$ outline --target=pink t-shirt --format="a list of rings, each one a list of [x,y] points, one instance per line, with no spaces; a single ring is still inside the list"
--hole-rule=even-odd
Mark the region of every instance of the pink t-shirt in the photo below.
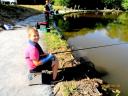
[[[28,44],[28,45],[25,51],[25,59],[28,66],[30,70],[34,69],[36,67],[32,60],[39,60],[39,52],[37,48],[31,44]]]

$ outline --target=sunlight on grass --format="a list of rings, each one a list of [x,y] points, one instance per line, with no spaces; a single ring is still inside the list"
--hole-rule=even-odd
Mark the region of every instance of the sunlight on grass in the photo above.
[[[47,48],[48,50],[51,49],[58,49],[64,46],[67,46],[67,44],[65,40],[61,40],[59,36],[55,34],[51,33],[45,33],[45,43],[47,44]]]
[[[62,88],[64,93],[63,95],[65,96],[69,96],[70,94],[74,93],[75,90],[76,92],[77,86],[75,81],[72,81],[69,83],[70,82],[66,83],[67,82],[64,83]]]
[[[65,8],[62,6],[53,6],[53,9],[58,10],[63,10]]]
[[[23,7],[35,9],[35,10],[43,12],[44,10],[44,6],[42,5],[19,5],[17,6],[22,6]]]
[[[44,9],[44,5],[17,5],[19,6],[26,7],[27,8],[31,8],[42,12],[46,9]],[[63,8],[63,6],[53,6],[53,9],[58,10],[62,10]]]

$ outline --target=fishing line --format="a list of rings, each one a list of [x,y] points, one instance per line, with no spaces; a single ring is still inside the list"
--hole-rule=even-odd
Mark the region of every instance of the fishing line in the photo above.
[[[115,44],[105,45],[97,46],[84,48],[76,49],[68,51],[64,51],[52,53],[52,54],[56,54],[69,52],[77,51],[81,50],[92,49],[97,48],[106,47],[118,45],[124,44],[128,44],[128,43],[118,43],[120,44]]]

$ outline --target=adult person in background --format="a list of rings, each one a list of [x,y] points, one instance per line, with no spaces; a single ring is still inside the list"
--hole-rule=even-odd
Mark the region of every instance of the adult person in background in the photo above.
[[[52,14],[54,13],[52,5],[49,0],[46,0],[45,7],[44,5],[45,9],[45,12],[49,12],[47,13]]]
[[[52,5],[49,0],[46,0],[45,7],[44,5],[45,12],[45,16],[47,24],[46,23],[46,28],[50,29],[49,28],[49,16],[53,14],[54,12],[52,6]],[[47,29],[47,31],[48,31],[48,30]]]

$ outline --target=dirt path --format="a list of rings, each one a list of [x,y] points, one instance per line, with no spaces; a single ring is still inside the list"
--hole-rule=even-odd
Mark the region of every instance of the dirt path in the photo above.
[[[36,23],[36,19],[39,20],[40,16],[36,16],[34,19],[34,17],[30,18],[18,23],[19,24],[24,24],[24,27],[19,28],[14,30],[2,31],[0,33],[0,46],[1,44],[0,53],[0,88],[0,96],[51,96],[51,87],[48,85],[44,85],[28,86],[27,73],[27,67],[24,58],[24,52],[25,46],[27,42],[26,26],[28,23],[27,24],[24,22],[30,22],[27,20],[33,20],[33,22],[32,24]]]

